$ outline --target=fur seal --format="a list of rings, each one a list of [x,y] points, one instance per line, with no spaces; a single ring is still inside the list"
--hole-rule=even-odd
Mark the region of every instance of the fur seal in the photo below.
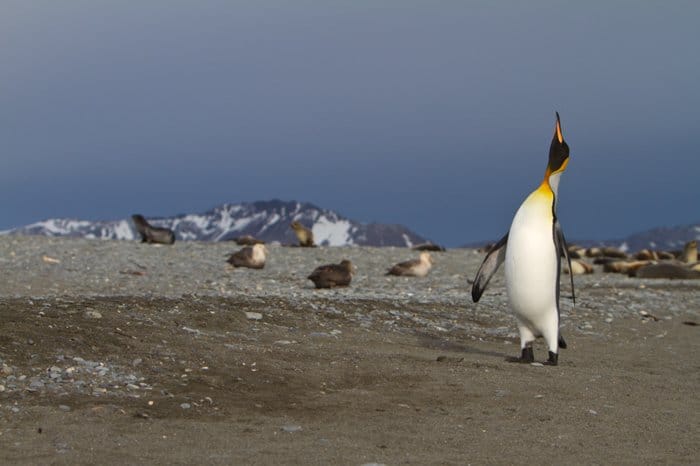
[[[674,260],[678,258],[679,257],[675,254],[671,252],[667,251],[655,251],[658,256],[660,260]]]
[[[385,275],[406,276],[425,277],[429,272],[432,267],[432,258],[429,252],[421,252],[419,258],[402,262],[395,265],[390,269],[389,269]]]
[[[648,249],[642,249],[633,256],[635,260],[647,260],[645,261],[654,260],[658,260],[659,258],[658,254],[654,251],[652,251]]]
[[[584,257],[586,252],[586,249],[577,245],[569,245],[567,248],[568,253],[570,258],[573,259],[580,259]]]
[[[313,232],[309,229],[305,227],[298,221],[293,221],[290,226],[294,231],[296,235],[299,242],[299,247],[315,247],[314,241]]]
[[[646,266],[650,264],[650,262],[645,260],[630,261],[622,260],[614,260],[603,264],[603,271],[610,273],[624,273],[629,274],[638,269],[639,268]]]
[[[692,240],[686,243],[682,254],[681,260],[686,263],[691,264],[698,262],[698,257],[697,242],[696,240]]]
[[[157,227],[151,226],[142,215],[138,214],[132,215],[132,220],[138,232],[141,236],[143,242],[147,243],[168,244],[172,245],[175,241],[175,235],[173,231],[167,228]]]
[[[251,235],[242,235],[244,236],[237,237],[233,239],[236,244],[242,246],[252,246],[258,244],[265,244],[265,241],[256,238]]]
[[[247,246],[236,252],[230,255],[230,257],[226,261],[235,267],[242,267],[256,269],[261,269],[265,267],[266,255],[269,252],[264,244],[256,244],[252,246]]]
[[[353,271],[353,267],[350,260],[343,260],[338,264],[323,265],[316,268],[307,278],[313,282],[316,288],[331,288],[335,287],[348,286],[351,282]]]
[[[571,271],[566,264],[563,269],[565,273],[572,273],[573,275],[577,275],[590,274],[594,272],[593,266],[584,261],[576,259],[571,259]]]
[[[601,248],[602,255],[605,257],[609,257],[621,259],[626,259],[628,258],[628,254],[616,248],[610,247],[603,247],[605,248]]]
[[[630,272],[630,276],[634,276],[638,278],[667,279],[700,279],[700,272],[694,270],[683,264],[675,263],[660,263],[656,264],[650,264]]]

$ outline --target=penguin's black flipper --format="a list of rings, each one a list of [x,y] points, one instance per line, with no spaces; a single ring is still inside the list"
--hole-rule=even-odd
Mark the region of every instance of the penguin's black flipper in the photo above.
[[[560,332],[559,334],[558,341],[558,347],[564,349],[568,348],[566,342]]]
[[[560,224],[558,220],[559,219],[555,219],[554,227],[555,233],[554,238],[557,250],[559,255],[565,257],[569,268],[570,274],[569,272],[571,287],[573,304],[575,305],[575,295],[573,273],[572,274],[571,262],[566,241]],[[557,291],[557,303],[558,301],[559,294]],[[557,289],[559,288],[559,284],[557,284]]]
[[[508,234],[499,240],[497,244],[492,247],[480,267],[474,280],[472,288],[472,297],[474,302],[478,302],[480,298],[487,286],[491,278],[505,259]]]

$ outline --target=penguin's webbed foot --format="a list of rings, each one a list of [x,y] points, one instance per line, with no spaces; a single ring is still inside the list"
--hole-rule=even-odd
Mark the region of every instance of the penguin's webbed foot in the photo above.
[[[521,356],[519,357],[511,357],[507,358],[507,362],[522,363],[530,363],[534,362],[534,356],[533,347],[529,346],[522,349]]]
[[[543,363],[544,365],[557,366],[558,364],[558,353],[554,353],[550,350],[549,353],[548,360]]]

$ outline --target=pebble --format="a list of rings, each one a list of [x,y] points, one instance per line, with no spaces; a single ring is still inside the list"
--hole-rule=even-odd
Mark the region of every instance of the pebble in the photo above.
[[[180,404],[180,406],[182,409],[189,409],[191,408],[191,404],[189,403],[184,403]]]
[[[100,319],[102,318],[102,314],[100,312],[92,310],[89,310],[84,313],[84,315],[85,317],[91,319]]]
[[[71,410],[71,408],[67,405],[62,404],[58,406],[61,411],[66,411],[66,412]]]
[[[261,313],[255,312],[245,312],[245,315],[248,320],[254,320],[256,321],[261,320],[263,319],[263,315]]]
[[[302,430],[302,427],[298,425],[286,425],[281,427],[281,430],[285,432],[289,432],[290,433],[300,431]]]

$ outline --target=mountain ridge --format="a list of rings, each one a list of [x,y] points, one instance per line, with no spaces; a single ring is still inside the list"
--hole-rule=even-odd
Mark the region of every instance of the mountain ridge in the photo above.
[[[296,238],[289,226],[292,221],[299,221],[312,230],[317,244],[331,246],[389,246],[408,247],[426,242],[426,239],[402,225],[358,222],[345,217],[332,210],[322,208],[308,202],[273,200],[222,204],[202,213],[180,214],[169,217],[151,217],[147,219],[152,225],[173,229],[178,241],[227,241],[239,236],[250,235],[268,242],[277,241],[284,244],[296,243]],[[95,239],[135,240],[139,238],[131,219],[97,221],[57,218],[45,220],[24,226],[0,232],[6,235],[34,235],[79,237]]]

